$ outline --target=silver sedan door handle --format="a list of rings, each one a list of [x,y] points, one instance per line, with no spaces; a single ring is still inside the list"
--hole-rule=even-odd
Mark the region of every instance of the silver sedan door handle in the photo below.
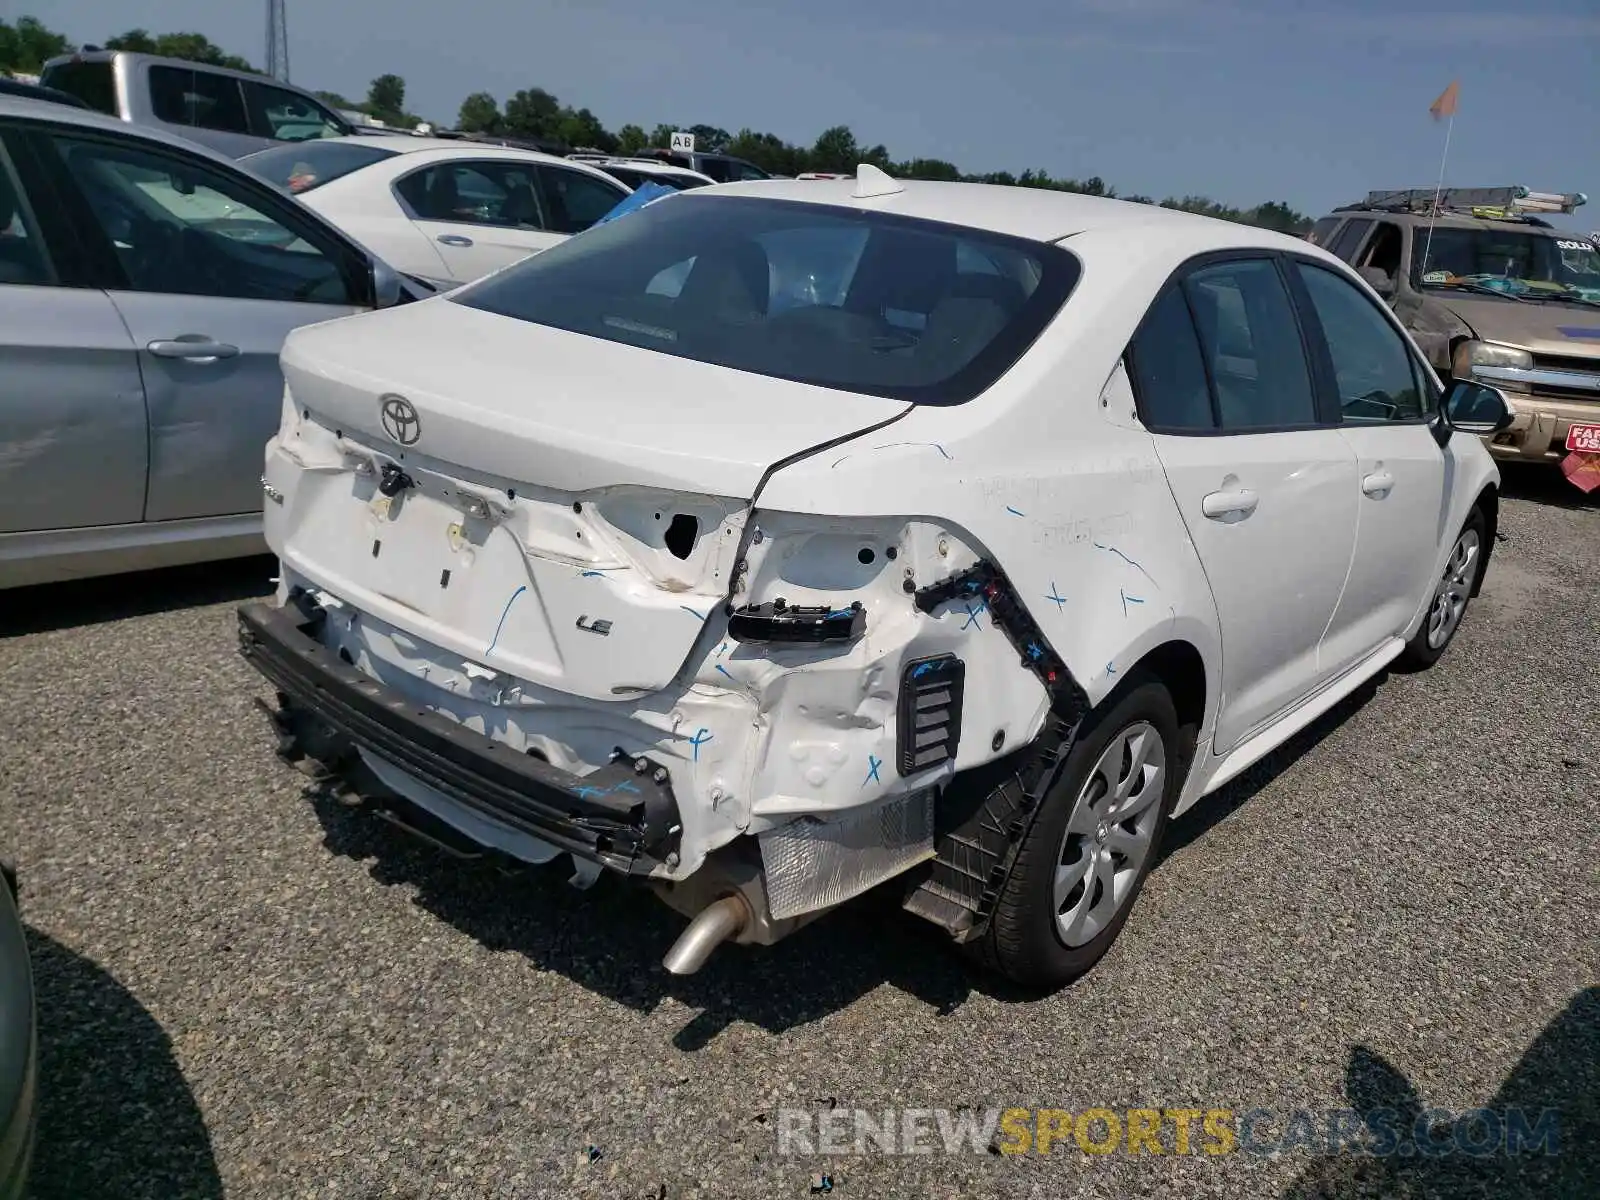
[[[1365,476],[1362,481],[1362,491],[1369,496],[1380,496],[1385,494],[1393,488],[1395,481],[1393,474],[1386,471],[1378,471]]]
[[[206,362],[237,356],[240,352],[238,346],[219,342],[196,335],[184,335],[176,339],[151,341],[147,346],[149,353],[158,357]]]
[[[1258,498],[1255,492],[1248,490],[1229,490],[1215,492],[1205,495],[1202,500],[1202,511],[1206,517],[1218,520],[1226,520],[1230,518],[1242,519],[1250,515],[1257,508]]]
[[[469,247],[473,245],[472,239],[461,235],[448,234],[440,234],[436,240],[442,244],[457,247]]]

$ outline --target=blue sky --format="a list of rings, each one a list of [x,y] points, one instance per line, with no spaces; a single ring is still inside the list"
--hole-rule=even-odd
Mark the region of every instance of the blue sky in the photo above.
[[[569,103],[589,106],[607,125],[703,122],[735,130],[744,125],[807,144],[829,124],[849,124],[862,144],[884,143],[896,158],[922,155],[950,159],[966,170],[1042,168],[1058,175],[1099,176],[1126,192],[1206,195],[1241,206],[1275,198],[1316,215],[1373,187],[1427,185],[1437,177],[1443,130],[1427,107],[1453,78],[1462,84],[1446,180],[1464,185],[1524,184],[1538,190],[1585,190],[1594,199],[1568,226],[1600,229],[1600,4],[1595,0],[1457,1],[1309,0],[805,0],[767,10],[729,0],[446,0],[288,0],[293,80],[358,97],[374,75],[393,70],[408,81],[408,108],[451,121],[464,94],[482,88],[502,100],[519,88],[541,85]],[[78,41],[96,41],[128,28],[197,30],[256,62],[264,60],[264,2],[239,0],[0,0],[0,17],[31,13]]]

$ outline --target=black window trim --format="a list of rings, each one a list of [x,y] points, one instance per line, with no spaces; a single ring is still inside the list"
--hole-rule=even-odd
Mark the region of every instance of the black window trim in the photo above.
[[[1341,279],[1378,312],[1391,329],[1398,335],[1414,375],[1418,374],[1419,355],[1403,325],[1388,304],[1376,302],[1346,273],[1341,273],[1327,262],[1308,255],[1292,253],[1284,255],[1286,276],[1292,280],[1292,294],[1301,311],[1303,326],[1312,336],[1322,388],[1326,389],[1341,427],[1348,424],[1351,428],[1389,427],[1432,424],[1439,401],[1439,394],[1431,386],[1423,390],[1423,411],[1421,416],[1388,421],[1366,420],[1346,421],[1338,390],[1336,370],[1325,332],[1309,292],[1295,267],[1302,264],[1320,269]],[[1421,372],[1419,382],[1428,381],[1428,372]],[[1345,264],[1348,273],[1356,269]]]
[[[1220,418],[1220,404],[1210,363],[1201,344],[1201,360],[1208,388],[1214,425],[1208,429],[1167,426],[1149,421],[1149,407],[1140,392],[1134,342],[1145,319],[1142,315],[1123,352],[1124,369],[1135,398],[1136,412],[1146,431],[1154,435],[1189,437],[1240,437],[1279,433],[1337,430],[1343,422],[1336,387],[1331,386],[1331,355],[1328,368],[1330,375],[1325,377],[1311,342],[1296,288],[1299,283],[1286,268],[1284,251],[1260,247],[1241,247],[1209,251],[1190,257],[1173,270],[1155,291],[1145,315],[1168,287],[1177,287],[1189,311],[1191,323],[1198,329],[1186,284],[1190,276],[1203,269],[1220,264],[1266,259],[1272,263],[1286,292],[1306,366],[1316,417],[1314,421],[1242,428],[1223,428]]]
[[[225,176],[250,199],[251,204],[327,254],[337,251],[336,259],[355,307],[375,309],[376,301],[369,257],[354,243],[299,204],[240,167],[229,173],[226,164],[176,145],[140,137],[129,137],[98,128],[31,119],[22,135],[28,140],[32,164],[48,176],[51,188],[88,263],[87,285],[108,290],[134,291],[114,249],[65,162],[50,143],[55,137],[148,153],[169,155]]]

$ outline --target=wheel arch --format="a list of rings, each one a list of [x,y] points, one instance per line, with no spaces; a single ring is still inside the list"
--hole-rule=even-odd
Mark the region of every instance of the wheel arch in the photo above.
[[[1151,679],[1162,684],[1172,698],[1184,739],[1184,760],[1190,759],[1201,733],[1208,725],[1211,694],[1205,659],[1199,648],[1188,640],[1174,638],[1163,642],[1146,651],[1124,674],[1121,683],[1099,702],[1098,708],[1112,704],[1129,689]]]
[[[1480,594],[1483,582],[1486,577],[1490,558],[1497,540],[1499,501],[1499,490],[1495,483],[1491,482],[1484,486],[1474,501],[1473,507],[1484,515],[1485,535],[1478,571],[1470,594],[1474,599]]]

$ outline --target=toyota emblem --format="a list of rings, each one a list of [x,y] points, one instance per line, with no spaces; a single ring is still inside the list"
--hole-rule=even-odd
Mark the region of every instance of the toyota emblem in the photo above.
[[[398,444],[408,446],[415,444],[420,436],[420,418],[414,406],[402,396],[395,394],[387,394],[380,398],[381,422],[386,433]]]

